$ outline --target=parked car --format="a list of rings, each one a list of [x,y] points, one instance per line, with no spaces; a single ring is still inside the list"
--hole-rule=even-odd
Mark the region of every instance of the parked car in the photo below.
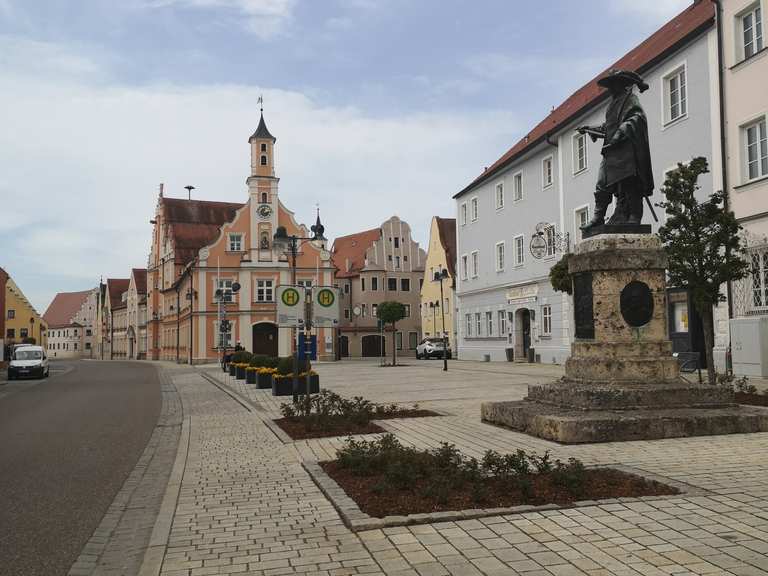
[[[416,347],[416,359],[443,358],[443,354],[444,346],[442,338],[436,338],[424,338],[420,344]],[[446,352],[449,359],[453,356],[449,347]]]
[[[23,377],[37,377],[39,378],[48,377],[49,373],[49,365],[47,356],[44,349],[40,346],[27,345],[16,347],[13,352],[8,369],[8,380],[17,379]]]

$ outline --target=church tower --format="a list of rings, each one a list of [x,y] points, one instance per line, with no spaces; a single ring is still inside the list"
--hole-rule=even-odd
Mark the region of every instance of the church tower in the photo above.
[[[276,139],[269,131],[264,120],[263,108],[261,108],[260,120],[256,130],[249,139],[251,158],[251,170],[246,182],[248,186],[251,215],[251,234],[250,244],[252,261],[271,262],[273,258],[272,251],[272,237],[278,225],[278,186],[279,178],[275,177],[274,160],[274,154]]]

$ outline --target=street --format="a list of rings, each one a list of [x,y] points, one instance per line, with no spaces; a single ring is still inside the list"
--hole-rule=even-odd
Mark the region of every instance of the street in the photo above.
[[[0,397],[0,516],[3,525],[0,534],[0,575],[65,575],[86,543],[141,454],[157,422],[161,406],[160,384],[155,367],[149,364],[80,361],[52,363],[51,378],[35,383],[20,384],[15,392]]]

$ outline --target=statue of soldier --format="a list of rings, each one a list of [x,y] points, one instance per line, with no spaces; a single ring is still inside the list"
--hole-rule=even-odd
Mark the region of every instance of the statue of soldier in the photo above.
[[[603,158],[600,165],[595,194],[595,210],[592,220],[581,228],[585,231],[605,223],[606,211],[614,195],[618,199],[608,225],[639,225],[642,220],[644,199],[651,195],[654,188],[649,145],[646,116],[633,89],[636,84],[642,93],[649,87],[637,73],[614,69],[598,80],[598,84],[608,89],[611,97],[604,124],[598,127],[582,126],[576,129],[581,133],[589,134],[593,142],[598,138],[604,138],[604,143],[601,152]]]

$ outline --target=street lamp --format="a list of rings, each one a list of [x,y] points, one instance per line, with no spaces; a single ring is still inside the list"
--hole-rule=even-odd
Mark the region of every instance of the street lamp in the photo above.
[[[436,309],[439,305],[439,302],[431,302],[430,300],[429,305],[430,309],[432,309],[433,315],[433,324],[432,326],[435,337],[437,335],[436,332],[437,332],[436,327]]]
[[[448,345],[445,327],[445,311],[444,313],[445,306],[441,307],[442,320],[443,342],[443,359],[444,361],[443,370],[447,372],[447,347]],[[443,285],[443,280],[448,279],[449,275],[447,269],[443,269],[434,272],[434,281],[440,281],[440,288],[441,302],[444,302]]]
[[[278,226],[273,237],[273,247],[290,257],[291,279],[292,285],[296,286],[297,256],[302,245],[308,242],[319,241],[325,241],[324,232],[324,227],[320,222],[318,213],[318,218],[316,224],[311,227],[313,234],[311,237],[304,237],[293,235],[288,235],[285,226]],[[298,402],[298,349],[296,345],[296,334],[292,332],[292,347],[294,348],[293,361],[293,384],[292,388],[294,405]],[[302,345],[306,346],[306,338],[310,320],[305,309],[305,314],[304,333],[302,339]],[[305,394],[308,401],[309,398],[309,379],[307,379]],[[307,353],[305,347],[303,352]]]

